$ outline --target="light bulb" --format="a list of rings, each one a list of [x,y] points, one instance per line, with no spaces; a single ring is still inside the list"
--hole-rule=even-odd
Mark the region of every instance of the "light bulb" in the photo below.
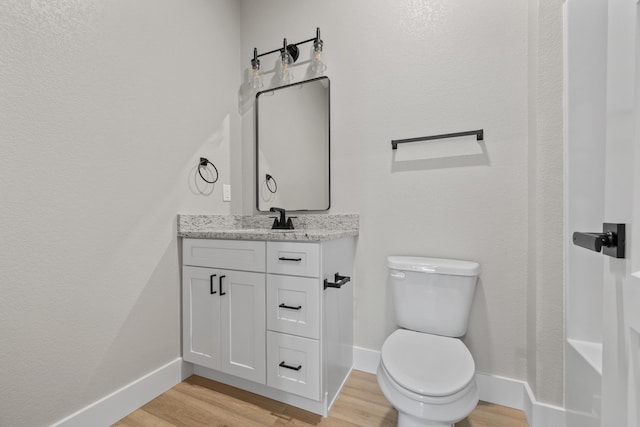
[[[311,65],[311,69],[314,75],[322,75],[327,68],[327,67],[323,60],[323,54],[322,45],[314,46],[312,53]]]
[[[254,48],[254,56],[251,62],[252,69],[250,78],[248,82],[251,88],[255,89],[259,89],[263,86],[261,73],[260,72],[260,60],[258,59],[257,48]]]
[[[324,43],[321,38],[320,34],[320,30],[319,26],[316,30],[316,37],[313,44],[311,58],[311,70],[314,75],[318,76],[323,74],[327,67],[323,60],[323,47]]]
[[[280,78],[281,82],[287,84],[293,80],[293,74],[290,65],[293,61],[289,53],[285,50],[281,53],[281,57],[279,63],[279,70]]]
[[[252,68],[250,81],[249,82],[250,86],[254,89],[259,89],[263,87],[262,77],[259,68]]]

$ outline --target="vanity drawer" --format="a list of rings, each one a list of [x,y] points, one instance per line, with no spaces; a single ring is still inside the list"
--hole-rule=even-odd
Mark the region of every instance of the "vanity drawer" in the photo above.
[[[320,370],[319,341],[275,332],[267,331],[267,386],[315,400],[320,400]]]
[[[184,265],[197,266],[235,270],[239,270],[261,272],[265,272],[265,255],[266,249],[265,242],[233,240],[189,239],[184,239],[183,244],[183,261]]]
[[[302,277],[267,274],[267,329],[310,338],[319,339],[320,303],[320,279]]]
[[[319,244],[315,243],[268,242],[267,243],[267,272],[271,273],[312,277],[319,277],[319,257]]]

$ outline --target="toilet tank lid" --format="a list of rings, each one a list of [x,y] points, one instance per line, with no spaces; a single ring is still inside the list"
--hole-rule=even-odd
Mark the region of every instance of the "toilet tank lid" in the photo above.
[[[480,268],[479,263],[473,261],[457,260],[438,258],[407,256],[387,256],[387,267],[399,270],[438,274],[444,274],[464,276],[478,276]]]

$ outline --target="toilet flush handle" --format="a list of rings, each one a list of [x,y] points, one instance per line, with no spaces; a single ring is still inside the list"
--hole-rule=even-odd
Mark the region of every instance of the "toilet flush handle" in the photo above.
[[[403,272],[396,271],[392,271],[391,273],[390,271],[390,276],[395,279],[399,279],[401,280],[405,279],[405,273]]]

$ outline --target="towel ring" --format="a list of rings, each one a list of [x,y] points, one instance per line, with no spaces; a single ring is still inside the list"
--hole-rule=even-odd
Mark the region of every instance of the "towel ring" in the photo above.
[[[276,180],[269,174],[266,174],[266,184],[267,188],[271,193],[275,194],[277,191],[277,184]],[[274,186],[275,186],[273,190],[269,184],[270,181],[273,181]]]
[[[198,172],[201,178],[206,182],[210,184],[215,184],[213,183],[217,182],[219,176],[218,171],[215,165],[207,159],[202,157],[201,156],[200,161],[198,167]],[[208,180],[203,176],[201,172],[201,168],[204,167],[206,168],[209,165],[211,165],[215,171],[215,179],[211,181]]]

